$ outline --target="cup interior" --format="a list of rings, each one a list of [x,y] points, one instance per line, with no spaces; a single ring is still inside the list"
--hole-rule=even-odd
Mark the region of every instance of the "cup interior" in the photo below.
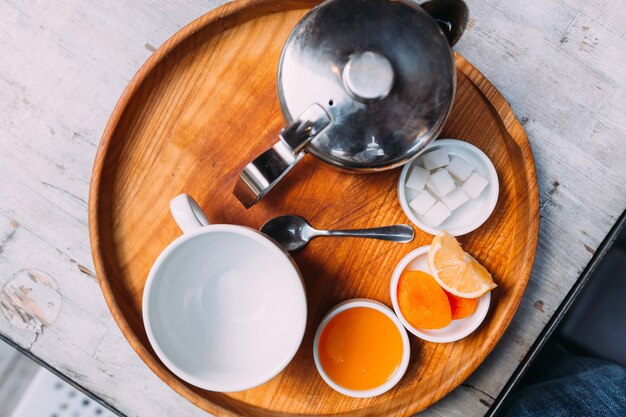
[[[211,225],[183,235],[169,246],[159,257],[150,272],[144,293],[143,308],[144,322],[151,343],[161,360],[178,376],[196,386],[215,391],[238,391],[258,385],[270,379],[284,368],[295,354],[303,337],[306,321],[306,300],[304,288],[299,272],[289,257],[271,241],[255,231],[240,226]]]

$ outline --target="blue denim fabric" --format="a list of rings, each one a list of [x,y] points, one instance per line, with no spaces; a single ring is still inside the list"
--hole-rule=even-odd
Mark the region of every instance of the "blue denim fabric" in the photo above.
[[[511,401],[512,405],[505,417],[626,417],[626,370],[616,364],[597,359],[569,356],[565,356],[560,362],[550,367],[545,380],[525,388],[513,397]]]

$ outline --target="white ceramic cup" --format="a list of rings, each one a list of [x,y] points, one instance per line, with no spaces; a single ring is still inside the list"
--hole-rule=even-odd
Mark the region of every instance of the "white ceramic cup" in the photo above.
[[[385,393],[397,384],[401,379],[405,373],[408,367],[410,356],[410,346],[408,336],[405,329],[392,310],[384,304],[374,300],[362,298],[356,298],[339,303],[328,312],[322,320],[319,326],[314,339],[314,360],[317,370],[328,385],[337,391],[347,396],[358,398],[364,398],[373,397]],[[395,325],[402,339],[403,351],[401,362],[395,372],[384,384],[369,390],[356,390],[347,388],[338,384],[330,378],[323,368],[319,355],[319,344],[321,335],[324,329],[331,319],[341,312],[358,307],[364,307],[373,309],[382,313],[388,317]]]
[[[447,326],[441,329],[420,329],[412,326],[404,316],[399,306],[397,290],[400,277],[405,270],[418,270],[430,274],[427,258],[430,245],[426,245],[418,248],[408,253],[398,264],[393,273],[390,285],[390,293],[393,307],[396,314],[406,329],[414,335],[424,340],[437,343],[447,343],[456,341],[468,336],[478,328],[484,320],[488,312],[492,293],[488,292],[478,299],[478,304],[474,313],[467,317],[462,319],[454,320]]]
[[[150,343],[160,359],[172,372],[185,381],[203,389],[226,392],[245,390],[268,381],[285,368],[297,352],[304,334],[307,316],[307,307],[305,289],[299,270],[289,255],[275,243],[256,230],[236,225],[210,225],[201,209],[189,195],[181,194],[171,201],[170,208],[175,220],[184,233],[170,244],[159,256],[150,270],[143,293],[143,321]]]

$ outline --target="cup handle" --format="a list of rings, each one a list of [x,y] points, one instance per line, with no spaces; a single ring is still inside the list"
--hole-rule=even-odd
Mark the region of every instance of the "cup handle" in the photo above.
[[[180,194],[170,201],[170,211],[180,229],[185,233],[191,232],[203,226],[210,225],[204,213],[195,200],[187,194]]]

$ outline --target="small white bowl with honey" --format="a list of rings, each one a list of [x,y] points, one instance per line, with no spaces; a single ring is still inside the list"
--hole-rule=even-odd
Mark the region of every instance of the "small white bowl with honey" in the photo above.
[[[347,396],[358,398],[372,397],[385,393],[398,383],[405,373],[409,363],[410,353],[409,340],[405,328],[391,309],[378,301],[360,298],[345,301],[332,308],[321,321],[314,339],[314,360],[318,371],[326,383],[335,390]]]

